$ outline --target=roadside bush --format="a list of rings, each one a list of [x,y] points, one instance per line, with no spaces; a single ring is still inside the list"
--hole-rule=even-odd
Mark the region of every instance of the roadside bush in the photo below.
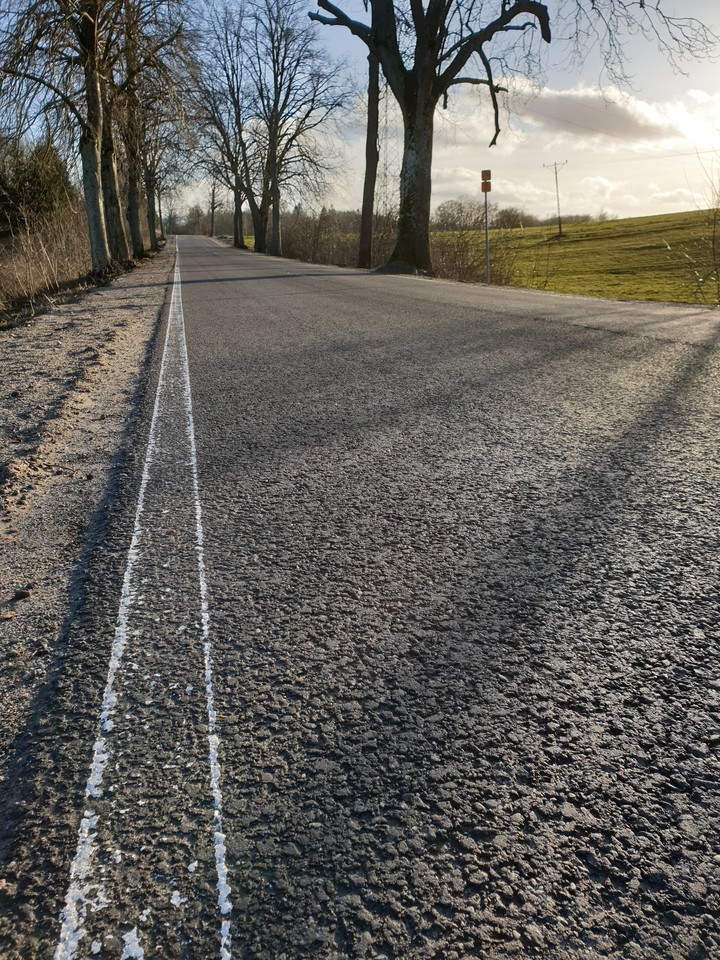
[[[505,229],[521,228],[535,226],[540,223],[539,219],[535,216],[515,207],[499,208],[490,221],[494,227]]]
[[[334,209],[322,208],[319,214],[308,213],[298,206],[292,212],[283,214],[282,227],[283,252],[286,257],[310,263],[334,264],[341,266],[356,266],[358,251],[358,239],[355,235],[341,232],[339,216]]]
[[[17,139],[5,139],[0,141],[0,233],[24,228],[31,221],[41,218],[46,218],[76,201],[77,195],[70,181],[67,169],[56,148],[50,142],[41,142],[29,148]]]
[[[285,257],[311,263],[333,264],[344,267],[356,267],[359,247],[359,214],[355,211],[337,211],[332,208],[324,208],[318,213],[308,212],[298,205],[294,210],[284,212],[282,220],[283,251]],[[465,201],[450,201],[439,209],[441,217],[432,222],[453,225],[451,229],[432,231],[431,238],[433,263],[437,277],[467,282],[485,282],[484,232],[476,226],[485,212],[478,203],[474,206]],[[491,270],[491,283],[503,285],[512,283],[518,241],[511,230],[492,229],[490,250]],[[396,210],[375,216],[373,232],[373,268],[385,264],[391,255],[396,239],[397,215]]]
[[[466,282],[480,283],[485,281],[485,245],[484,230],[454,230],[450,231],[435,232],[431,234],[431,246],[434,270],[438,277]],[[490,283],[496,285],[507,285],[512,283],[517,252],[517,243],[511,231],[492,229],[490,233]]]
[[[359,229],[360,215],[358,211],[337,211],[333,208],[324,208],[318,213],[305,211],[300,205],[292,211],[284,212],[282,220],[283,252],[286,257],[312,263],[332,264],[345,267],[356,267],[359,253]],[[390,212],[375,216],[373,239],[373,266],[379,266],[387,261],[395,242],[396,213]]]
[[[456,199],[451,199],[440,204],[437,208],[431,222],[431,229],[438,232],[455,231],[467,232],[484,228],[485,218],[484,200],[475,200],[466,196]],[[489,223],[492,223],[497,211],[496,204],[488,204]]]
[[[89,274],[91,265],[83,203],[76,202],[67,204],[52,214],[40,215],[22,210],[16,211],[16,222],[11,232],[0,241],[0,314],[7,314],[21,305],[33,312],[41,301],[48,300],[50,296]]]

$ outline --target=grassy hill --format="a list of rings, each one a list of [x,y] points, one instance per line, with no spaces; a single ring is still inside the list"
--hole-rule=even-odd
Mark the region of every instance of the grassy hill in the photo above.
[[[512,284],[580,295],[620,299],[718,303],[720,299],[720,211],[710,210],[657,216],[569,225],[563,228],[562,240],[557,239],[557,230],[548,226],[504,231],[513,250]]]

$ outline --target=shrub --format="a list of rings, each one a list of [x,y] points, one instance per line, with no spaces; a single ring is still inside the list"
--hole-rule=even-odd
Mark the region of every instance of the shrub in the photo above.
[[[16,223],[11,232],[2,240],[0,250],[0,312],[6,315],[14,308],[23,306],[32,312],[41,300],[88,275],[91,267],[84,207],[81,202],[68,204],[53,214],[40,215],[22,210],[17,210]]]
[[[45,219],[77,201],[77,193],[72,186],[67,169],[55,147],[50,142],[42,142],[30,148],[25,147],[19,140],[5,139],[0,142],[0,231],[5,232],[21,229],[37,219]]]
[[[433,264],[436,276],[443,278],[475,283],[484,282],[486,269],[484,230],[456,230],[452,231],[434,232],[431,236],[431,241]],[[490,233],[489,257],[490,261],[490,283],[497,285],[512,284],[517,248],[517,242],[511,231],[492,229]]]

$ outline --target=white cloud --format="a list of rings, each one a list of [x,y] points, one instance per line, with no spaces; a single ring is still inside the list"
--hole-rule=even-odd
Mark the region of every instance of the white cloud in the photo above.
[[[584,177],[580,182],[582,194],[588,201],[609,202],[615,197],[625,188],[626,184],[622,181],[614,181],[602,176],[596,176],[592,177]]]
[[[588,146],[600,141],[636,147],[647,143],[671,139],[682,134],[676,118],[656,105],[629,95],[624,95],[616,90],[598,90],[582,86],[569,90],[557,90],[545,89],[518,111],[521,121],[528,126],[562,135],[570,142],[579,141]]]
[[[661,204],[665,207],[671,206],[675,207],[679,205],[683,209],[688,209],[692,208],[696,205],[697,199],[696,195],[690,190],[686,188],[680,188],[673,190],[657,190],[650,194],[650,200]]]

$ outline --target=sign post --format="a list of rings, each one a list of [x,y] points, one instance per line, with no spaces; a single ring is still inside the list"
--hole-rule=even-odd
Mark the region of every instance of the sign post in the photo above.
[[[489,232],[488,211],[488,195],[491,190],[491,170],[483,170],[481,173],[481,190],[484,195],[485,207],[484,215],[485,225],[485,283],[489,286],[490,280]]]

